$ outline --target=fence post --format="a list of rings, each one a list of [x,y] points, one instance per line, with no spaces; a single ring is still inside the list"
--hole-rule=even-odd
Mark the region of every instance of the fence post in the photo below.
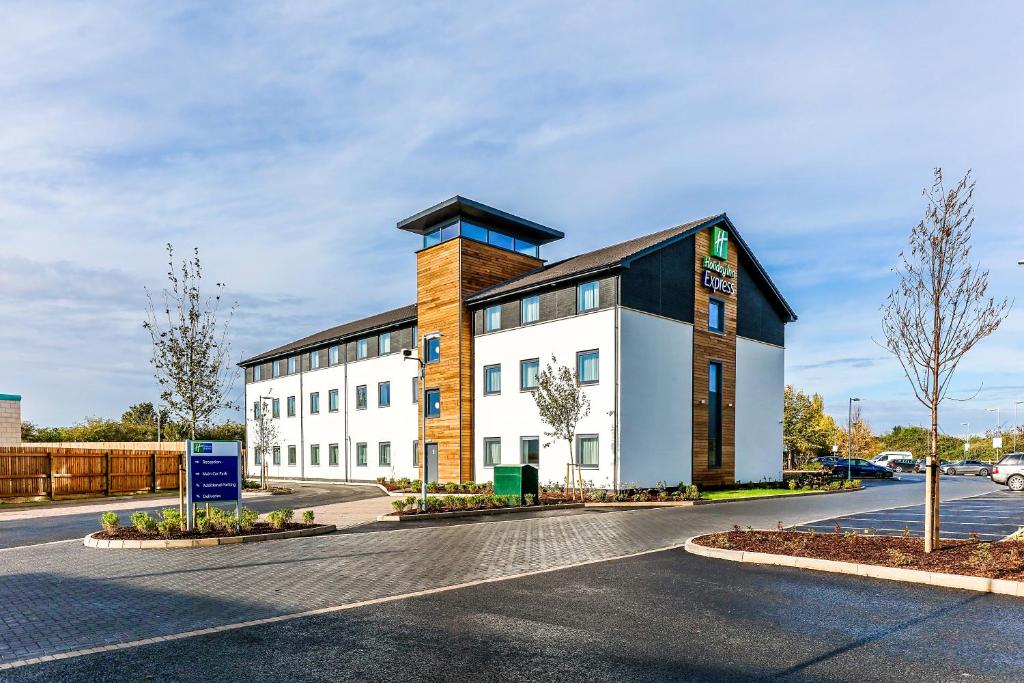
[[[157,456],[156,452],[151,452],[151,476],[152,474],[151,482],[151,492],[155,493],[157,490]]]
[[[55,499],[54,482],[53,461],[53,457],[52,453],[48,451],[46,454],[47,456],[47,464],[48,480],[49,492],[51,501]]]
[[[105,453],[105,482],[104,495],[109,497],[111,494],[111,456],[109,451]]]

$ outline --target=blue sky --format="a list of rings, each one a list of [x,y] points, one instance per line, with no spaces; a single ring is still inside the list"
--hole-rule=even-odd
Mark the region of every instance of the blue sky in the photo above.
[[[871,339],[879,336],[879,305],[893,283],[892,266],[923,206],[920,194],[937,164],[952,178],[972,167],[977,180],[976,255],[991,272],[992,292],[1019,300],[1003,328],[970,355],[954,383],[954,394],[975,399],[945,405],[941,427],[949,433],[992,426],[991,405],[1011,420],[1013,400],[1024,397],[1024,236],[1022,82],[1024,11],[1018,3],[313,3],[23,3],[6,4],[0,48],[0,392],[22,393],[24,418],[46,424],[71,423],[88,415],[117,416],[127,405],[157,395],[148,362],[143,286],[161,286],[165,242],[200,248],[210,277],[225,281],[241,307],[234,323],[234,354],[246,356],[322,328],[414,300],[414,237],[394,229],[395,221],[457,193],[562,229],[568,236],[544,254],[553,260],[723,210],[727,211],[801,317],[788,331],[787,382],[825,394],[828,411],[844,417],[848,395],[861,396],[865,416],[878,428],[928,421],[896,364]]]

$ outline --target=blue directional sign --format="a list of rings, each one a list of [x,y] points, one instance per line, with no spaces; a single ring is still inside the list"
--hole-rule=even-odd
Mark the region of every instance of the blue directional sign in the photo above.
[[[188,441],[186,445],[187,472],[188,528],[192,528],[192,506],[196,503],[214,503],[235,502],[237,508],[240,504],[242,490],[241,455],[241,441]]]

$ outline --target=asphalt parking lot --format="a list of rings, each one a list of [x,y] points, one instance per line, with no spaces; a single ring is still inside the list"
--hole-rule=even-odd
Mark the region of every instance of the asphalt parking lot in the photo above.
[[[974,533],[981,540],[998,541],[1024,527],[1024,494],[1010,492],[1004,489],[977,496],[942,502],[940,513],[940,533],[942,538],[967,539]],[[833,517],[791,527],[799,530],[821,532],[834,532],[837,522],[842,532],[854,530],[882,535],[909,535],[915,537],[924,537],[924,508],[923,504],[904,506]]]

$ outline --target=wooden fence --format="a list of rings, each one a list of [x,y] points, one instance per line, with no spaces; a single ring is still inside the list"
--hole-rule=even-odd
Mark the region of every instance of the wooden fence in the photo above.
[[[144,450],[121,448],[90,448],[24,444],[19,446],[0,447],[0,498],[36,498],[47,497],[51,499],[115,495],[166,490],[178,490],[179,462],[183,451]]]

